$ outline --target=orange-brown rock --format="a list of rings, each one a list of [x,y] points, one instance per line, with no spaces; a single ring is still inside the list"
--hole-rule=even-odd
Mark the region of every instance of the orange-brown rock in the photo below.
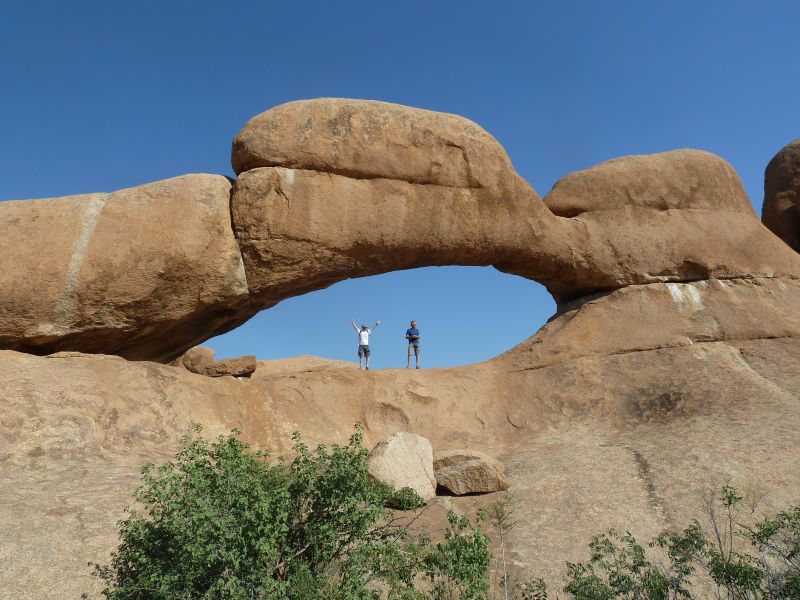
[[[310,442],[344,442],[361,421],[368,446],[400,432],[425,437],[437,448],[468,448],[500,459],[514,485],[507,498],[526,521],[508,538],[517,566],[559,585],[564,561],[584,560],[587,539],[608,527],[625,528],[642,540],[702,517],[699,498],[717,483],[769,490],[765,509],[783,508],[798,498],[800,427],[800,257],[757,221],[729,164],[707,152],[683,151],[620,159],[565,177],[543,200],[515,174],[500,146],[474,124],[456,117],[373,102],[318,100],[278,107],[251,121],[234,143],[234,164],[241,173],[229,204],[230,183],[224,177],[194,175],[108,194],[0,204],[0,347],[40,353],[71,349],[166,361],[283,298],[321,288],[342,279],[431,264],[486,264],[545,283],[559,301],[558,313],[533,337],[491,361],[453,369],[361,371],[351,364],[309,357],[258,362],[250,379],[199,377],[187,369],[106,355],[59,352],[46,357],[0,350],[3,396],[0,432],[0,591],[13,598],[65,598],[99,591],[86,562],[105,562],[117,541],[115,525],[135,486],[141,462],[167,460],[180,436],[201,422],[210,437],[237,427],[247,441],[281,455],[289,451],[294,430]],[[454,508],[471,513],[494,500],[456,496]],[[216,363],[205,352],[188,361],[204,372]]]
[[[424,437],[412,433],[400,431],[379,442],[370,452],[368,466],[369,474],[377,480],[387,484],[398,490],[407,487],[412,489],[424,500],[428,500],[435,496],[436,482],[434,475],[432,444]]]
[[[507,490],[511,485],[505,474],[503,465],[499,461],[483,452],[470,449],[460,449],[435,452],[433,463],[437,485],[458,496],[473,493],[489,493]]]
[[[648,155],[638,155],[615,158],[588,169],[567,175],[558,181],[544,201],[555,215],[573,217],[589,212],[606,211],[619,211],[632,206],[664,211],[675,209],[706,209],[740,213],[755,217],[755,212],[734,169],[725,161],[708,152],[687,149]]]
[[[478,125],[460,116],[376,101],[328,98],[290,102],[271,109],[251,119],[233,140],[232,165],[237,174],[259,167],[283,166],[289,168],[339,174],[357,179],[393,179],[419,184],[429,184],[446,187],[503,189],[515,175],[506,152],[496,140]]]
[[[215,362],[215,353],[213,349],[199,346],[188,349],[181,357],[172,362],[173,366],[181,366],[185,368],[189,371],[198,374],[204,374],[206,369]]]
[[[67,350],[112,353],[134,359],[171,360],[198,341],[233,326],[252,315],[241,257],[230,227],[229,204],[230,182],[224,177],[212,175],[189,175],[110,193],[27,201],[3,202],[0,206],[0,246],[3,258],[0,264],[0,347],[39,353]]]
[[[231,197],[229,180],[219,176],[192,175],[111,193],[0,205],[0,251],[5,258],[0,271],[0,347],[41,353],[65,350],[112,353],[133,359],[171,360],[193,345],[232,328],[284,298],[323,288],[343,279],[430,265],[487,265],[543,283],[560,303],[632,285],[712,279],[800,278],[800,258],[758,222],[730,165],[709,153],[688,150],[618,159],[563,178],[543,201],[515,172],[501,146],[477,125],[459,117],[377,102],[324,99],[292,103],[267,111],[247,124],[234,142],[234,162],[241,173]],[[39,251],[46,239],[49,253],[44,261]]]
[[[216,361],[206,367],[203,374],[210,377],[220,377],[224,376],[243,377],[250,377],[255,371],[257,367],[257,362],[254,355],[248,355]]]
[[[800,139],[796,139],[786,146],[775,155],[766,168],[764,186],[764,197],[762,209],[762,220],[765,225],[792,248],[800,253]]]
[[[371,102],[322,99],[300,102],[265,112],[245,127],[234,145],[234,156],[262,157],[235,162],[242,171],[233,194],[234,229],[240,242],[254,300],[268,306],[285,296],[303,293],[348,278],[413,267],[447,264],[488,265],[544,283],[559,301],[633,284],[715,278],[800,277],[800,259],[785,250],[757,219],[732,168],[724,160],[704,152],[688,150],[619,159],[570,176],[561,181],[542,203],[533,189],[518,177],[507,160],[495,160],[498,152],[494,143],[471,146],[470,156],[485,152],[493,174],[509,168],[505,176],[482,177],[480,186],[471,185],[467,180],[424,178],[415,170],[401,173],[394,161],[399,150],[385,141],[395,130],[406,131],[409,116],[417,115],[431,131],[436,123],[446,133],[454,121],[452,116],[406,109]],[[369,140],[375,142],[362,172],[352,170]],[[433,162],[439,147],[422,144],[412,149]],[[356,125],[343,127],[330,115],[342,113]],[[360,126],[369,122],[368,136]],[[295,136],[274,134],[303,131]]]
[[[797,278],[800,274],[800,264],[792,254],[785,251],[770,232],[759,223],[736,174],[727,162],[710,153],[693,150],[682,150],[657,154],[618,158],[567,176],[558,182],[543,201],[555,214],[569,217],[572,260],[578,267],[577,273],[564,272],[565,280],[577,276],[571,287],[586,290],[594,280],[595,287],[611,289],[641,283],[751,277],[778,277]],[[569,290],[569,281],[560,284]]]
[[[308,442],[345,442],[356,421],[363,421],[368,445],[399,430],[427,437],[437,448],[471,448],[501,459],[513,484],[511,507],[528,518],[508,541],[517,563],[559,585],[565,560],[585,560],[588,537],[611,526],[630,530],[639,540],[702,517],[700,497],[717,481],[769,490],[764,509],[773,511],[797,500],[800,467],[795,455],[800,439],[800,380],[794,375],[800,356],[798,337],[757,340],[699,341],[637,351],[592,353],[541,367],[522,347],[486,363],[454,369],[363,371],[321,361],[310,367],[307,359],[243,379],[199,377],[183,369],[107,356],[64,353],[43,357],[0,351],[5,403],[0,421],[0,528],[4,560],[0,586],[10,597],[53,598],[92,596],[100,587],[85,563],[105,560],[118,542],[115,526],[137,483],[140,464],[168,459],[180,436],[201,422],[208,437],[239,427],[248,441],[280,453],[289,452],[291,431],[301,431]],[[471,513],[496,499],[467,496],[451,499],[458,510]],[[670,300],[662,303],[664,317],[682,307]],[[562,332],[576,316],[567,313],[557,318]],[[634,321],[637,308],[621,308]]]
[[[211,377],[233,376],[238,377],[250,377],[255,371],[257,367],[257,361],[254,355],[242,356],[215,361],[215,352],[210,348],[198,346],[189,349],[180,357],[171,363],[172,366],[183,367],[190,372]]]

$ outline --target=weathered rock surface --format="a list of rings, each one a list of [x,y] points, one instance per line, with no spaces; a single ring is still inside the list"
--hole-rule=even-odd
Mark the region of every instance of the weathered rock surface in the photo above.
[[[705,152],[683,151],[620,159],[565,177],[543,200],[516,175],[500,145],[475,125],[458,117],[360,101],[317,100],[278,107],[250,121],[234,143],[234,165],[241,174],[232,193],[227,178],[197,174],[108,194],[0,204],[0,347],[41,354],[70,349],[165,361],[284,298],[329,285],[344,278],[433,264],[489,265],[545,283],[559,301],[559,313],[535,336],[491,361],[455,369],[360,371],[351,365],[309,357],[256,363],[251,379],[197,377],[218,363],[200,351],[181,368],[105,355],[59,352],[46,357],[0,350],[3,395],[0,428],[0,590],[14,598],[65,598],[99,590],[85,563],[105,560],[117,542],[115,524],[135,487],[140,463],[168,459],[181,435],[200,422],[210,437],[237,427],[247,441],[282,455],[290,450],[292,431],[300,431],[308,442],[344,442],[360,421],[369,446],[391,436],[371,457],[394,486],[410,485],[427,498],[434,494],[431,443],[438,448],[469,448],[501,459],[515,488],[509,496],[527,522],[510,535],[515,560],[551,580],[560,580],[564,560],[584,560],[589,536],[610,527],[628,529],[641,540],[701,517],[699,497],[718,482],[770,490],[765,509],[783,508],[798,499],[800,424],[800,257],[757,221],[729,164]],[[775,197],[791,204],[793,157],[778,160]],[[451,499],[458,510],[470,512],[491,501],[470,495]]]
[[[177,439],[199,421],[209,437],[237,427],[247,440],[278,453],[289,452],[291,431],[300,430],[309,442],[345,442],[356,421],[364,422],[367,441],[371,445],[402,425],[442,448],[472,448],[499,458],[512,482],[514,510],[527,516],[525,526],[513,531],[510,541],[515,560],[554,582],[561,581],[564,560],[584,560],[589,536],[610,527],[629,529],[638,539],[647,539],[663,528],[685,525],[693,518],[702,518],[700,497],[715,481],[770,490],[764,508],[773,511],[797,500],[800,467],[795,455],[800,439],[800,378],[795,367],[800,358],[800,341],[793,337],[722,342],[709,341],[640,351],[592,354],[540,368],[515,349],[495,360],[459,369],[360,371],[335,364],[307,366],[308,358],[245,380],[199,377],[182,369],[146,362],[129,362],[117,357],[63,353],[45,357],[0,351],[4,406],[0,419],[0,550],[5,566],[0,572],[0,588],[11,597],[61,598],[99,591],[86,562],[104,562],[117,542],[115,525],[138,482],[138,467],[145,461],[165,461],[176,448]],[[453,497],[456,508],[469,513],[492,502],[492,496]]]
[[[574,217],[588,212],[607,211],[619,211],[632,206],[664,211],[674,209],[706,209],[740,213],[755,217],[755,212],[734,169],[724,160],[708,152],[687,149],[647,155],[638,155],[615,158],[588,169],[567,175],[558,181],[544,201],[554,214],[565,217]]]
[[[757,218],[733,169],[724,160],[705,152],[687,150],[618,159],[569,176],[557,184],[542,204],[536,192],[514,173],[510,163],[489,160],[495,172],[505,165],[512,170],[504,177],[483,178],[496,184],[452,186],[395,171],[395,146],[377,142],[368,160],[369,173],[334,166],[333,151],[325,140],[333,121],[318,118],[341,109],[339,100],[315,100],[269,110],[245,127],[234,148],[263,158],[249,162],[236,183],[233,198],[234,229],[241,245],[252,293],[258,303],[268,306],[282,298],[327,286],[343,279],[414,267],[445,264],[486,265],[544,283],[559,301],[633,284],[718,278],[761,277],[800,277],[800,260],[782,247]],[[366,137],[357,127],[336,128],[336,156],[362,156]],[[373,102],[347,101],[347,115],[371,115],[376,109]],[[269,133],[283,130],[303,131],[303,153],[295,146],[296,139]],[[453,116],[428,113],[426,123],[441,121],[442,130]],[[388,118],[370,126],[387,134],[396,125]],[[482,150],[494,157],[493,146],[475,146],[475,154]],[[324,132],[319,145],[313,138],[312,131]],[[268,151],[259,145],[259,135],[266,136]],[[402,115],[399,107],[392,107],[391,115]],[[432,153],[427,145],[413,151]]]
[[[473,493],[488,493],[507,490],[511,485],[505,474],[503,465],[499,461],[483,452],[469,449],[460,449],[436,452],[434,456],[434,469],[437,485],[456,495],[463,495]]]
[[[215,353],[213,349],[200,346],[196,346],[188,350],[180,357],[173,362],[174,366],[182,366],[192,373],[199,374],[205,374],[205,370],[215,362]]]
[[[254,355],[248,355],[215,361],[215,352],[210,348],[198,346],[190,349],[172,363],[173,366],[180,366],[193,373],[213,377],[231,376],[238,377],[250,377],[255,371],[257,367],[257,361]]]
[[[762,210],[762,220],[765,225],[794,250],[800,252],[800,139],[796,139],[786,146],[775,155],[768,165],[765,172],[764,195]]]
[[[203,374],[207,376],[214,377],[230,376],[239,377],[250,377],[255,371],[257,366],[257,362],[254,355],[246,355],[217,361],[206,367]]]
[[[68,350],[111,353],[132,359],[171,360],[195,344],[234,327],[281,300],[354,277],[432,265],[487,265],[543,283],[560,303],[632,285],[712,279],[800,278],[800,259],[758,221],[732,168],[724,160],[704,152],[686,150],[614,160],[563,178],[543,201],[516,173],[501,146],[473,122],[451,115],[371,101],[323,99],[291,103],[269,110],[250,121],[234,141],[234,164],[241,173],[232,192],[227,178],[208,175],[186,176],[118,192],[0,205],[0,247],[6,268],[0,267],[0,347],[40,353]],[[46,242],[52,254],[42,261],[39,249]]]
[[[383,102],[332,98],[290,102],[271,109],[251,119],[233,140],[232,167],[237,174],[259,167],[283,166],[288,168],[338,174],[357,179],[394,179],[411,183],[460,188],[478,188],[503,189],[514,176],[514,170],[504,148],[481,127],[463,117]]]
[[[693,150],[681,150],[649,155],[618,158],[567,176],[558,182],[543,201],[555,214],[571,218],[565,222],[571,242],[570,255],[575,268],[565,269],[564,296],[575,296],[574,290],[590,291],[657,282],[681,282],[714,278],[729,279],[744,277],[798,277],[800,264],[794,256],[782,249],[773,235],[759,223],[735,172],[726,161],[710,153]]]
[[[132,359],[171,360],[198,341],[241,322],[252,314],[240,251],[231,231],[229,208],[230,182],[224,177],[212,175],[188,175],[107,194],[96,194],[39,200],[0,203],[0,250],[0,347],[39,353],[72,350],[117,354]]]
[[[399,432],[378,443],[370,453],[368,470],[370,474],[377,480],[390,485],[397,489],[408,487],[412,489],[425,501],[435,496],[436,482],[434,475],[432,446],[428,440],[416,434],[403,432]]]

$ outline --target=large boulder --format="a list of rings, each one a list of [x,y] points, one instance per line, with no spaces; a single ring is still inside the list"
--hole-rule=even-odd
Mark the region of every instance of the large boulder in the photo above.
[[[408,487],[412,489],[425,501],[435,496],[436,480],[434,475],[432,446],[427,439],[412,433],[398,432],[377,444],[370,454],[369,459],[369,473],[377,480],[390,485],[397,489]]]
[[[434,468],[437,485],[456,495],[462,495],[474,493],[488,493],[507,490],[511,485],[505,474],[503,465],[496,459],[482,452],[468,449],[460,449],[437,452],[434,457]]]
[[[792,248],[800,253],[800,138],[792,142],[779,151],[769,163],[765,171],[764,188],[764,197],[762,211],[762,220],[765,225]]]
[[[568,174],[557,182],[544,201],[554,214],[566,217],[574,217],[587,212],[606,211],[619,211],[632,206],[664,211],[675,209],[703,209],[742,213],[755,218],[755,212],[734,169],[720,157],[700,150],[685,149],[648,155],[636,155],[617,158],[604,162],[589,169]]]
[[[682,150],[648,155],[618,158],[567,176],[558,182],[543,200],[554,214],[568,218],[564,224],[570,232],[570,268],[562,269],[562,279],[558,284],[567,298],[577,291],[588,292],[639,284],[758,277],[799,277],[800,267],[798,257],[787,251],[758,220],[736,173],[726,161],[710,153],[693,150]]]
[[[344,175],[356,179],[392,179],[415,183],[460,188],[479,188],[502,189],[515,174],[504,148],[481,127],[463,117],[378,101],[327,98],[289,102],[253,117],[233,139],[232,164],[237,175],[254,168],[276,166]]]
[[[241,255],[231,229],[229,201],[231,183],[225,177],[213,175],[188,175],[107,194],[95,194],[48,199],[0,203],[0,347],[38,353],[72,350],[116,354],[132,359],[171,360],[199,341],[247,319],[252,313]]]

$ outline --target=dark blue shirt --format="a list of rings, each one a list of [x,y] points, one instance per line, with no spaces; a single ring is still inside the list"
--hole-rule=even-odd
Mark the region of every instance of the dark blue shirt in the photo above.
[[[406,333],[407,336],[419,336],[419,330],[416,328],[409,328]],[[412,344],[418,344],[420,340],[418,339],[420,338],[411,338],[413,339],[409,339],[409,343]]]

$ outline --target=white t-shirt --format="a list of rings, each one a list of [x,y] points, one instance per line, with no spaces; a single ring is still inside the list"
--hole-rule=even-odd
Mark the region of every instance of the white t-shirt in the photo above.
[[[359,345],[369,345],[369,337],[373,330],[367,329],[362,329],[358,331],[359,339]]]

